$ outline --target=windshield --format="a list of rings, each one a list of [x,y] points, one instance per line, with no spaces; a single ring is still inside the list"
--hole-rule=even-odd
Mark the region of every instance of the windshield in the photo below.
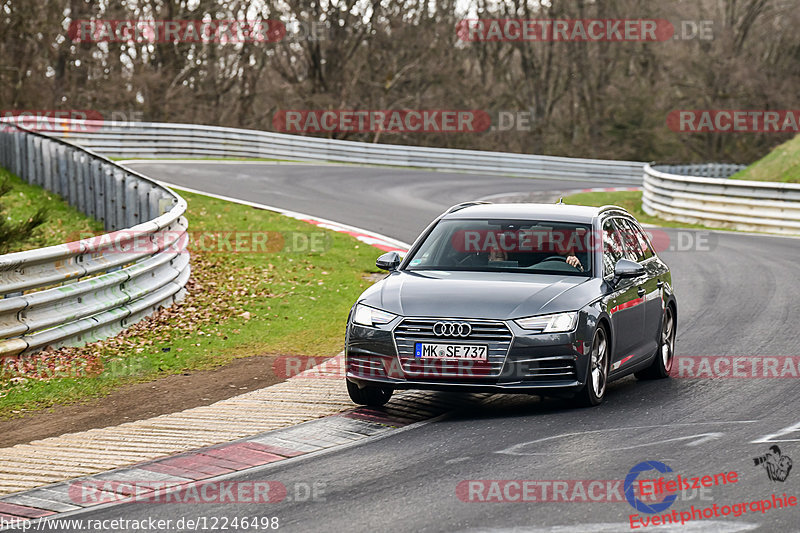
[[[519,220],[446,219],[439,221],[407,263],[406,270],[483,271],[562,274],[582,276],[591,276],[592,233],[589,226],[574,223]]]

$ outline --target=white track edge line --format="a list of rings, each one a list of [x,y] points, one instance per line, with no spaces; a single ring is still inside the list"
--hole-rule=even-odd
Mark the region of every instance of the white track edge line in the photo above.
[[[347,224],[282,208],[222,195],[207,192],[159,180],[154,180],[161,185],[191,193],[231,202],[256,208],[270,211],[301,220],[312,220],[324,224],[328,224],[341,227],[343,229],[385,241],[400,248],[410,249],[411,245],[397,239],[375,232]]]

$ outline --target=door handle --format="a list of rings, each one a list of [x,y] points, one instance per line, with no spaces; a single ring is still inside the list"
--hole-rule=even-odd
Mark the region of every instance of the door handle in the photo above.
[[[660,280],[658,280],[657,284],[657,288],[663,288],[664,284],[664,282]]]
[[[642,287],[639,287],[637,291],[638,296],[641,297],[645,295],[646,294],[646,290]]]

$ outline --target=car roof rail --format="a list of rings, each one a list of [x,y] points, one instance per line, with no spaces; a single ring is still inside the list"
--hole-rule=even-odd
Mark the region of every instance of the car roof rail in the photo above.
[[[627,210],[621,207],[613,205],[607,205],[600,207],[599,212],[600,213],[611,212],[616,211],[626,215],[632,216]]]
[[[446,214],[452,213],[460,210],[465,208],[477,205],[491,204],[493,202],[483,201],[466,201],[468,202],[463,202],[455,205],[449,208],[445,213]]]

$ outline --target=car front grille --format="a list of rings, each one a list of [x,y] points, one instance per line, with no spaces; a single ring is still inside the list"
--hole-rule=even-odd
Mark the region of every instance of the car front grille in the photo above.
[[[405,318],[393,331],[401,367],[407,378],[422,377],[422,378],[453,377],[496,378],[501,374],[513,337],[507,326],[501,321],[471,319]],[[414,355],[416,342],[447,344],[485,344],[488,348],[488,361],[484,363],[452,360],[427,360],[422,362]],[[436,322],[468,322],[473,330],[467,337],[438,336],[432,332]],[[433,371],[431,375],[426,374],[425,369]]]

